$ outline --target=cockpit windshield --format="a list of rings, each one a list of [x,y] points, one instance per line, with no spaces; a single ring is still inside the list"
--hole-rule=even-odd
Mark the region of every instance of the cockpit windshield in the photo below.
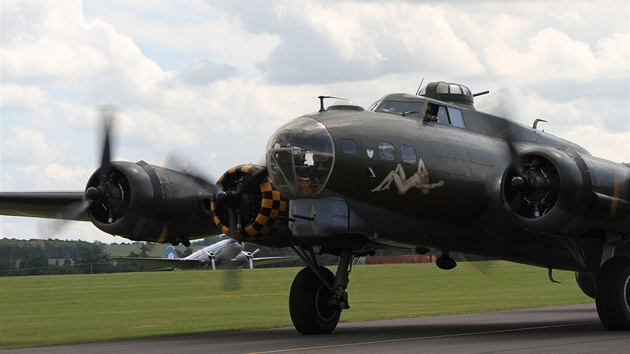
[[[390,100],[384,102],[376,109],[380,112],[394,113],[401,114],[409,115],[420,116],[424,110],[424,102],[399,101],[388,101]]]

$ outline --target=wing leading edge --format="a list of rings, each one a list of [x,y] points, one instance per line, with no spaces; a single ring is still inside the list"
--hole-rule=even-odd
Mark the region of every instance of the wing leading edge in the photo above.
[[[39,218],[62,219],[84,221],[90,221],[85,208],[79,208],[84,201],[84,191],[70,192],[4,192],[0,193],[0,215],[35,217]],[[82,212],[78,213],[75,211],[82,209]]]

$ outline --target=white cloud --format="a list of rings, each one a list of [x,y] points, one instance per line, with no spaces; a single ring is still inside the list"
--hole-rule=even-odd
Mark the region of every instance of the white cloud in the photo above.
[[[49,179],[51,184],[55,186],[65,185],[71,188],[75,188],[83,183],[87,182],[86,176],[90,176],[93,171],[91,170],[87,170],[79,166],[66,166],[56,163],[47,165],[43,173],[46,179]]]
[[[42,81],[74,79],[88,76],[107,67],[108,61],[97,40],[94,36],[84,36],[84,34],[97,25],[85,23],[79,0],[74,1],[48,1],[44,3],[37,1],[9,2],[3,4],[2,11],[3,23],[9,22],[10,26],[3,26],[2,41],[2,66],[3,80],[24,82],[29,81]]]
[[[157,3],[151,2],[135,2],[129,6],[127,1],[102,3],[91,2],[87,7],[91,17],[104,19],[111,24],[121,33],[133,38],[136,43],[142,47],[153,48],[159,45],[162,56],[157,56],[153,59],[163,62],[170,69],[177,69],[181,67],[170,64],[169,51],[184,51],[197,53],[201,57],[213,56],[208,59],[218,62],[227,62],[238,67],[251,66],[258,61],[262,60],[281,42],[277,36],[266,33],[254,33],[247,30],[246,25],[237,17],[231,16],[221,9],[218,3],[201,1],[169,1]],[[243,6],[250,8],[264,5],[248,3]],[[183,65],[189,60],[183,61],[177,60]]]
[[[178,74],[179,78],[183,81],[195,85],[205,85],[217,80],[226,79],[235,75],[238,71],[234,66],[227,64],[214,62],[206,58],[202,59],[196,59],[189,62],[187,64]]]
[[[630,162],[630,135],[626,132],[611,133],[605,131],[600,128],[590,125],[584,126],[576,126],[562,136],[568,140],[578,142],[583,147],[589,151],[593,155],[617,162]]]
[[[39,163],[54,158],[55,155],[63,153],[57,148],[48,146],[45,141],[46,139],[44,133],[33,129],[28,129],[17,126],[11,128],[10,135],[2,140],[2,155],[3,163],[10,162],[28,161],[31,163]]]
[[[47,92],[43,90],[37,85],[23,85],[1,84],[1,108],[9,110],[13,109],[24,110],[35,110],[50,99]]]
[[[561,80],[590,81],[597,77],[619,78],[628,76],[628,34],[615,33],[612,38],[603,38],[598,42],[596,52],[587,43],[570,38],[567,34],[552,28],[546,28],[529,39],[528,51],[520,52],[514,48],[505,45],[491,46],[486,50],[486,57],[491,68],[497,75],[518,78],[524,83],[541,82],[550,82]]]
[[[283,41],[260,66],[269,80],[275,83],[291,84],[326,83],[372,79],[394,73],[413,73],[421,69],[442,72],[447,71],[452,75],[470,76],[484,72],[484,65],[478,60],[477,55],[453,28],[450,22],[451,15],[436,6],[386,3],[327,3],[323,6],[310,1],[278,5],[276,11],[285,26],[278,34]]]

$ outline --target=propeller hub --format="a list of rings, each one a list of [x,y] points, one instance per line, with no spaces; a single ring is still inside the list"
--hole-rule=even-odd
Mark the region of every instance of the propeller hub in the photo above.
[[[107,191],[106,195],[108,204],[109,205],[114,208],[117,208],[121,206],[123,199],[123,192],[120,185],[114,181],[111,183],[107,183],[106,188],[107,186]]]
[[[531,183],[533,191],[528,197],[529,200],[538,202],[542,200],[547,194],[549,185],[547,179],[541,174],[539,173],[534,175],[531,179]]]
[[[86,190],[85,194],[87,199],[94,201],[100,201],[103,199],[104,195],[104,190],[100,187],[91,187]]]
[[[235,192],[233,191],[220,191],[215,195],[215,199],[217,203],[228,208],[233,208],[239,205],[238,200],[238,199]]]
[[[511,188],[515,191],[521,193],[525,192],[527,188],[526,180],[519,176],[516,176],[512,178],[511,183]]]
[[[506,187],[504,191],[505,200],[513,211],[518,215],[525,218],[537,218],[542,216],[549,212],[555,205],[560,193],[560,183],[558,171],[555,165],[546,157],[533,154],[519,155],[514,154],[514,160],[506,176],[507,180]]]

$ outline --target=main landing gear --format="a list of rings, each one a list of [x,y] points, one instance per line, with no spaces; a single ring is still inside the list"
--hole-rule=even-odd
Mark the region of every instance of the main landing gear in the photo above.
[[[350,308],[348,301],[348,295],[345,290],[348,284],[348,278],[352,265],[352,252],[348,248],[341,251],[339,262],[336,275],[326,268],[318,265],[312,245],[300,245],[299,248],[292,246],[297,255],[305,261],[307,266],[298,273],[294,280],[290,291],[289,302],[290,316],[295,327],[301,334],[324,334],[332,332],[337,326],[342,310]]]
[[[595,290],[596,307],[601,321],[605,328],[609,330],[630,330],[630,258],[622,256],[617,256],[607,260],[602,266],[598,272]]]

